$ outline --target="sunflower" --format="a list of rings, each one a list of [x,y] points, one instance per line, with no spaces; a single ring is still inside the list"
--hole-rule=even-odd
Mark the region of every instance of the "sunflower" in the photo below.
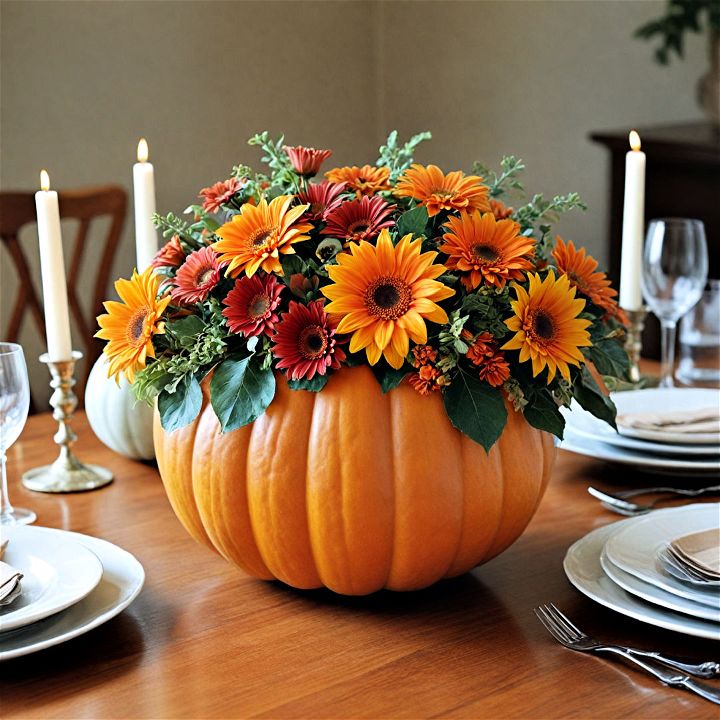
[[[586,329],[591,322],[577,317],[586,305],[584,300],[575,298],[576,289],[570,286],[568,275],[561,275],[556,279],[552,269],[543,282],[538,274],[529,274],[529,291],[517,284],[513,284],[518,300],[510,302],[515,315],[504,322],[515,334],[513,338],[502,346],[502,350],[520,350],[519,362],[532,361],[533,378],[547,366],[548,370],[547,384],[551,382],[558,370],[566,380],[570,380],[569,365],[579,366],[583,358],[580,348],[591,346],[590,336]]]
[[[491,212],[481,213],[462,213],[458,216],[451,216],[443,227],[448,228],[448,232],[443,235],[445,242],[438,248],[448,255],[447,268],[462,272],[461,279],[468,292],[474,289],[482,282],[502,289],[508,280],[520,280],[524,278],[524,272],[532,268],[527,256],[533,256],[535,240],[520,234],[520,225],[509,219],[497,221]]]
[[[260,268],[269,273],[283,274],[278,254],[295,254],[292,244],[309,239],[308,232],[313,228],[310,223],[296,222],[309,206],[305,205],[290,206],[294,199],[294,195],[283,195],[275,198],[268,204],[263,196],[258,205],[245,203],[240,214],[233,216],[231,220],[219,228],[216,233],[221,239],[211,246],[220,257],[221,263],[228,263],[226,274],[235,278],[244,270],[249,278]]]
[[[153,336],[164,332],[162,315],[170,301],[169,294],[157,299],[161,278],[155,274],[151,265],[141,275],[134,271],[131,280],[120,279],[115,282],[115,289],[122,302],[110,301],[103,303],[107,313],[96,318],[101,329],[94,336],[108,341],[104,349],[109,364],[108,377],[115,377],[119,382],[119,375],[124,374],[130,383],[134,382],[135,373],[145,367],[147,357],[156,357],[152,341]]]
[[[379,196],[365,196],[360,199],[344,202],[334,209],[326,214],[325,219],[327,226],[322,230],[322,234],[326,234],[349,241],[373,240],[383,228],[389,227],[394,224],[391,216],[396,207],[395,205],[390,205]]]
[[[386,167],[377,167],[365,165],[361,167],[353,166],[339,167],[326,172],[325,176],[333,183],[347,182],[348,188],[355,191],[358,198],[364,195],[371,195],[377,192],[390,189],[389,179],[390,169]]]
[[[421,239],[413,241],[409,233],[394,248],[387,229],[382,229],[375,246],[365,241],[350,246],[350,252],[337,255],[337,265],[329,266],[328,271],[332,284],[322,288],[322,293],[332,301],[326,308],[326,312],[343,317],[337,327],[339,333],[352,333],[349,349],[352,353],[365,349],[369,364],[375,365],[382,354],[393,369],[401,367],[409,351],[409,340],[422,345],[428,340],[425,320],[443,324],[449,321],[446,312],[436,303],[455,294],[455,291],[436,280],[446,269],[443,265],[433,263],[437,252],[421,253]]]
[[[475,210],[489,211],[488,188],[482,184],[482,178],[474,175],[466,176],[460,171],[451,172],[446,175],[436,166],[431,164],[426,167],[416,163],[411,166],[400,178],[393,193],[399,197],[410,197],[425,205],[430,217],[437,215],[441,210],[471,212]]]
[[[184,263],[178,269],[173,282],[172,299],[174,303],[190,305],[204,301],[221,279],[221,267],[218,262],[217,255],[211,247],[203,247],[187,256]]]
[[[604,272],[596,272],[598,262],[592,257],[587,255],[584,248],[577,250],[571,241],[566,245],[560,236],[556,236],[556,245],[552,252],[558,271],[567,275],[571,285],[584,295],[590,299],[593,304],[612,315],[617,314],[617,304],[614,298],[618,292],[611,287],[611,283]]]

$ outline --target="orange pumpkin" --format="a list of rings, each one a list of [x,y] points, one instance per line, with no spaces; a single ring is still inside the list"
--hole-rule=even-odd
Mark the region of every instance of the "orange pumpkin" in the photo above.
[[[203,408],[195,422],[170,434],[163,431],[156,411],[154,437],[160,473],[174,511],[189,533],[255,577],[280,580],[294,587],[307,589],[325,586],[340,594],[361,595],[381,589],[416,590],[444,578],[460,575],[503,551],[521,534],[535,512],[549,477],[555,454],[552,436],[533,428],[509,406],[507,426],[490,453],[451,426],[439,394],[423,397],[405,383],[384,396],[369,367],[360,366],[335,373],[322,392],[292,391],[279,376],[275,398],[265,413],[252,424],[222,435],[204,387]]]

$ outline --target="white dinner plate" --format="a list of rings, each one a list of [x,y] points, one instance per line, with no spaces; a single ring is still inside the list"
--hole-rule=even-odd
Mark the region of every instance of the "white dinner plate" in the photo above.
[[[618,414],[645,412],[660,413],[669,411],[692,410],[710,407],[717,408],[720,415],[720,390],[709,388],[656,388],[612,393],[611,397],[617,408]],[[720,444],[720,433],[682,433],[624,427],[617,426],[621,435],[655,442],[684,444],[707,444],[716,445]]]
[[[720,524],[720,503],[699,503],[655,511],[632,519],[608,540],[605,550],[608,558],[619,568],[641,580],[677,596],[720,610],[720,588],[714,587],[705,590],[696,586],[683,583],[674,577],[664,572],[658,560],[658,553],[673,539],[695,532],[716,527]]]
[[[709,445],[701,444],[677,444],[654,442],[626,436],[617,432],[605,422],[597,418],[573,401],[571,410],[561,408],[568,428],[578,436],[643,453],[666,455],[675,455],[688,457],[703,456],[708,460],[711,456],[720,456],[720,444]]]
[[[96,588],[82,600],[61,612],[32,625],[5,633],[0,638],[0,661],[6,660],[35,652],[58,644],[85,633],[116,616],[134,600],[142,589],[145,575],[142,565],[128,552],[106,541],[81,534],[43,528],[34,528],[48,533],[61,533],[81,543],[99,557],[104,569],[102,579]]]
[[[689,635],[716,640],[720,640],[720,626],[713,622],[680,614],[646,602],[626,592],[608,577],[603,570],[600,561],[601,552],[607,540],[619,529],[632,520],[624,520],[594,530],[573,544],[568,550],[563,564],[565,572],[570,582],[583,594],[602,605],[627,616],[648,624]]]
[[[3,541],[9,541],[5,554],[4,561],[22,573],[21,594],[13,603],[0,608],[0,632],[5,632],[30,624],[61,611],[82,599],[99,584],[104,569],[96,555],[76,540],[64,534],[60,536],[43,532],[45,528],[29,526],[3,526],[1,533]]]
[[[710,607],[667,592],[651,584],[647,583],[624,571],[612,563],[603,548],[600,559],[602,568],[611,580],[629,593],[656,605],[694,617],[705,619],[720,624],[720,611]]]
[[[609,462],[635,466],[643,471],[671,475],[715,476],[720,474],[720,459],[693,458],[686,457],[682,458],[666,456],[651,455],[615,446],[579,435],[566,426],[564,438],[559,444],[560,448],[583,455]]]

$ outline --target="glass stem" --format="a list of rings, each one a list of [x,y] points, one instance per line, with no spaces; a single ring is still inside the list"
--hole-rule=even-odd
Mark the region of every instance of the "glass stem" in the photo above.
[[[661,376],[659,384],[660,387],[674,387],[674,381],[673,377],[674,373],[675,348],[676,332],[676,321],[661,319]]]
[[[14,510],[14,509],[9,500],[7,481],[6,464],[6,456],[4,452],[0,452],[0,474],[1,478],[0,499],[0,517],[11,516]]]

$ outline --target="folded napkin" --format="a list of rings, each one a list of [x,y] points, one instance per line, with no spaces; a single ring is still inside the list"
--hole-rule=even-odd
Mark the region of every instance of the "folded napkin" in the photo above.
[[[709,579],[716,580],[720,579],[720,527],[690,534],[673,540],[670,544],[670,548],[677,558],[697,572]]]
[[[18,570],[0,560],[0,607],[9,604],[17,598],[21,591],[21,587],[20,582],[23,576]]]
[[[716,407],[707,407],[694,410],[684,410],[656,412],[627,413],[618,415],[616,419],[617,425],[621,427],[670,432],[701,433],[720,433],[720,409]]]
[[[4,554],[10,540],[6,540],[0,544],[0,561],[2,561]]]

